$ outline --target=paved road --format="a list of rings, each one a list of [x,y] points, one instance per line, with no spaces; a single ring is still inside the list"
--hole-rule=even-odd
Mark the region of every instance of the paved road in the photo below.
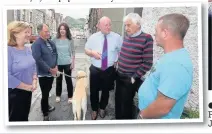
[[[73,120],[72,105],[73,104],[68,104],[67,100],[68,100],[67,94],[66,85],[65,81],[63,81],[63,90],[60,103],[56,103],[55,100],[56,97],[55,92],[56,88],[55,90],[56,83],[54,82],[57,80],[54,80],[53,87],[51,91],[51,97],[49,98],[49,102],[50,104],[55,106],[56,108],[56,110],[49,114],[52,121]],[[85,70],[89,75],[89,70],[90,62],[89,57],[87,57],[84,53],[84,48],[85,40],[74,40],[74,42],[77,47],[76,51],[76,55],[75,68],[72,73],[72,76],[75,76],[77,71],[80,70]],[[39,87],[35,93],[33,93],[32,104],[30,113],[29,118],[30,121],[42,121],[43,119],[41,111],[41,104],[40,106],[41,96],[40,90]],[[109,120],[114,119],[114,104],[115,106],[114,97],[114,91],[113,89],[110,93],[109,103],[106,109],[106,117],[104,118],[105,120]],[[88,93],[88,109],[86,115],[86,120],[90,120],[91,118],[91,109],[89,95]],[[75,79],[73,79],[73,84],[75,87]],[[103,118],[98,117],[97,120],[99,120]]]
[[[74,39],[74,44],[76,48],[76,52],[79,53],[84,53],[84,48],[86,41],[86,39]]]

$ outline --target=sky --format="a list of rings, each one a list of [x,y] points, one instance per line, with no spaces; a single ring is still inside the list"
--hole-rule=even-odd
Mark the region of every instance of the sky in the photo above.
[[[55,9],[56,14],[57,13],[59,13],[63,14],[64,19],[66,16],[69,16],[76,19],[81,18],[85,18],[87,14],[88,16],[89,14],[89,8],[84,8],[82,9]]]

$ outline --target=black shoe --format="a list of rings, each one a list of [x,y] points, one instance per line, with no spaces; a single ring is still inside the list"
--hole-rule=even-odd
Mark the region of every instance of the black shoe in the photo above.
[[[49,121],[49,119],[50,121],[49,116],[44,116],[43,121]]]
[[[51,112],[55,110],[55,107],[53,106],[49,106],[49,107],[48,111]]]
[[[107,115],[106,114],[105,110],[101,109],[100,108],[99,114],[101,118],[103,118]]]

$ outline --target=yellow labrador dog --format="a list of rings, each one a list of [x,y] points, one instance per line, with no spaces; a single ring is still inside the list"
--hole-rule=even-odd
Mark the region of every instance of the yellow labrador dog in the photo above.
[[[88,87],[87,77],[86,73],[83,71],[78,71],[77,74],[77,79],[75,89],[73,94],[72,103],[72,108],[74,116],[74,120],[81,120],[81,109],[83,112],[83,120],[85,120],[85,117],[87,109],[87,85]]]

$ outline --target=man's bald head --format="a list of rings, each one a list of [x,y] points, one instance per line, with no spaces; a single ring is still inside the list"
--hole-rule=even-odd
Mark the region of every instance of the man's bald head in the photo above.
[[[104,16],[101,18],[100,19],[98,23],[98,27],[103,34],[109,34],[111,30],[111,21],[109,17]]]
[[[106,16],[102,16],[104,17],[100,18],[99,23],[103,23],[109,21],[111,22],[110,18]]]

